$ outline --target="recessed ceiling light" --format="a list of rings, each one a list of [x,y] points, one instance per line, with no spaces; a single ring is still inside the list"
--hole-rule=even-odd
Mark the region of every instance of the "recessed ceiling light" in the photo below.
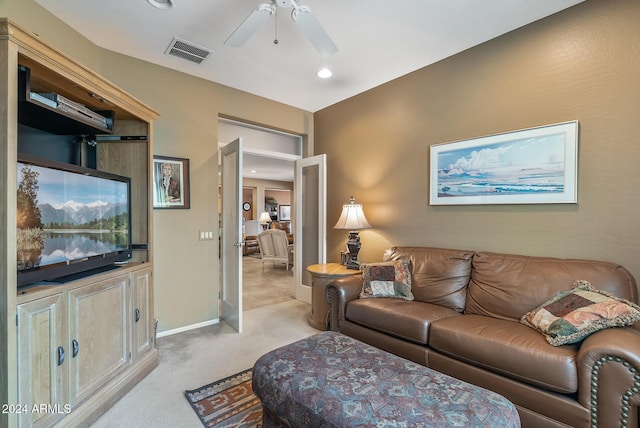
[[[254,170],[251,170],[251,173],[255,173],[258,171]]]
[[[332,75],[332,71],[327,68],[323,68],[317,72],[317,76],[320,78],[325,79],[330,78]]]
[[[148,3],[153,6],[159,9],[166,10],[171,9],[174,5],[174,1],[172,0],[147,0]]]

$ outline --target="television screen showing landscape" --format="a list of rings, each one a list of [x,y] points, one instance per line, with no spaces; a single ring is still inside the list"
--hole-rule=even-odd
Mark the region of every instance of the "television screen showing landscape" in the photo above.
[[[23,163],[18,163],[17,214],[17,253],[18,271],[22,271],[54,264],[64,263],[128,249],[129,245],[128,183],[99,177]]]

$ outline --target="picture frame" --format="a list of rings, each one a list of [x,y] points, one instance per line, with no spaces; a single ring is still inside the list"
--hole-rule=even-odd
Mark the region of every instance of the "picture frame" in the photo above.
[[[453,142],[438,144],[430,146],[430,205],[517,204],[577,204],[578,137],[579,125],[577,120]]]
[[[290,221],[291,219],[291,209],[290,205],[279,205],[278,210],[278,220],[281,221]]]
[[[189,159],[154,155],[153,158],[153,209],[190,209]]]

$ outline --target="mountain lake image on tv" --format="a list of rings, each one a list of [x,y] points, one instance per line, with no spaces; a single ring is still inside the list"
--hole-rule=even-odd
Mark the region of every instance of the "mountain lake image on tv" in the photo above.
[[[67,164],[45,160],[23,155],[18,157],[17,174],[17,252],[18,286],[23,286],[34,282],[54,280],[58,278],[112,266],[117,262],[122,262],[131,258],[130,197],[130,182],[129,178]]]

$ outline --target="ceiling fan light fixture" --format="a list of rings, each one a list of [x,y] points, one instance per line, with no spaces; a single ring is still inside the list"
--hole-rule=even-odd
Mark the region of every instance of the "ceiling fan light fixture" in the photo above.
[[[325,67],[321,69],[316,73],[318,77],[322,79],[326,79],[330,78],[333,74],[331,70]]]
[[[168,10],[174,7],[174,0],[147,0],[148,3],[154,7],[158,9],[164,10]]]

